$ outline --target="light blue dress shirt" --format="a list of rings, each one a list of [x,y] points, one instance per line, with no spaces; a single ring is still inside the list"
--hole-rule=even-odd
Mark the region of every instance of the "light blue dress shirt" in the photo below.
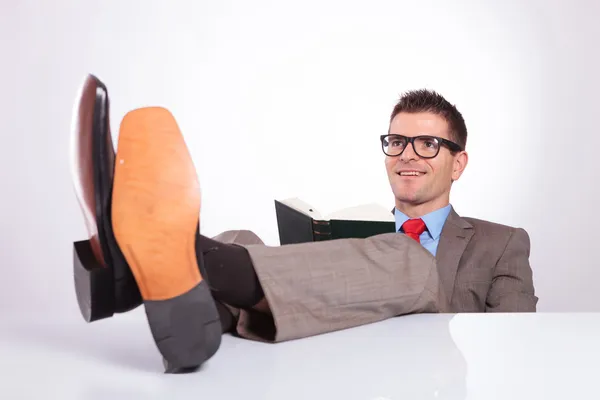
[[[420,236],[420,241],[423,246],[435,256],[436,254],[442,229],[449,214],[451,209],[451,204],[423,216],[421,218],[425,223],[426,229]],[[397,232],[402,232],[401,228],[404,222],[406,222],[410,218],[396,208],[394,212]]]

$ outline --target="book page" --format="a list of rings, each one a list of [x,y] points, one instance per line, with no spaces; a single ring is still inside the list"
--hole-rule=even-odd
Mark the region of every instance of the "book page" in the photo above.
[[[290,198],[278,201],[302,213],[311,217],[316,220],[328,220],[332,219],[353,220],[378,221],[384,221],[391,222],[396,221],[392,212],[393,205],[387,208],[379,204],[375,203],[364,204],[345,208],[323,215],[320,210],[317,209],[310,204],[296,197],[297,198]]]
[[[342,209],[326,215],[327,220],[335,219],[346,220],[380,221],[389,222],[395,221],[395,218],[392,212],[393,205],[387,208],[377,203],[371,203]]]
[[[316,209],[306,202],[297,198],[290,198],[282,200],[277,200],[284,204],[306,215],[311,217],[316,220],[323,220],[322,214]]]

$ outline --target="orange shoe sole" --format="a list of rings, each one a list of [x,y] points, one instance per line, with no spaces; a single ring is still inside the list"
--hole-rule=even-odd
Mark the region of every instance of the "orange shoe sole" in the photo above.
[[[196,256],[196,241],[201,204],[200,188],[194,165],[178,126],[170,112],[160,106],[134,110],[126,115],[121,124],[115,161],[114,184],[112,198],[112,224],[116,240],[138,285],[143,301],[151,330],[159,350],[163,355],[168,372],[197,367],[217,352],[221,341],[221,327],[218,312],[207,284],[201,275]]]

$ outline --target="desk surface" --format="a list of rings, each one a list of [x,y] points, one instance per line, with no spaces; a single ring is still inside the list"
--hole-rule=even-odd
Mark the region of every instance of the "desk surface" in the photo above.
[[[198,372],[186,375],[165,375],[141,310],[108,320],[86,324],[77,316],[67,319],[28,320],[22,316],[18,318],[4,318],[0,326],[0,397],[8,399],[28,398],[93,399],[241,399],[245,400],[340,399],[366,400],[451,399],[583,399],[600,398],[597,389],[600,378],[600,314],[506,314],[412,315],[325,335],[278,344],[266,344],[225,336],[219,352]]]

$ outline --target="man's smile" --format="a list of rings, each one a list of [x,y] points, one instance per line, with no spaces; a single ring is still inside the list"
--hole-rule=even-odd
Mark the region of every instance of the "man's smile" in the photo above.
[[[416,170],[410,169],[412,170],[401,170],[396,172],[399,176],[404,177],[420,177],[426,174],[426,172],[424,171]]]

